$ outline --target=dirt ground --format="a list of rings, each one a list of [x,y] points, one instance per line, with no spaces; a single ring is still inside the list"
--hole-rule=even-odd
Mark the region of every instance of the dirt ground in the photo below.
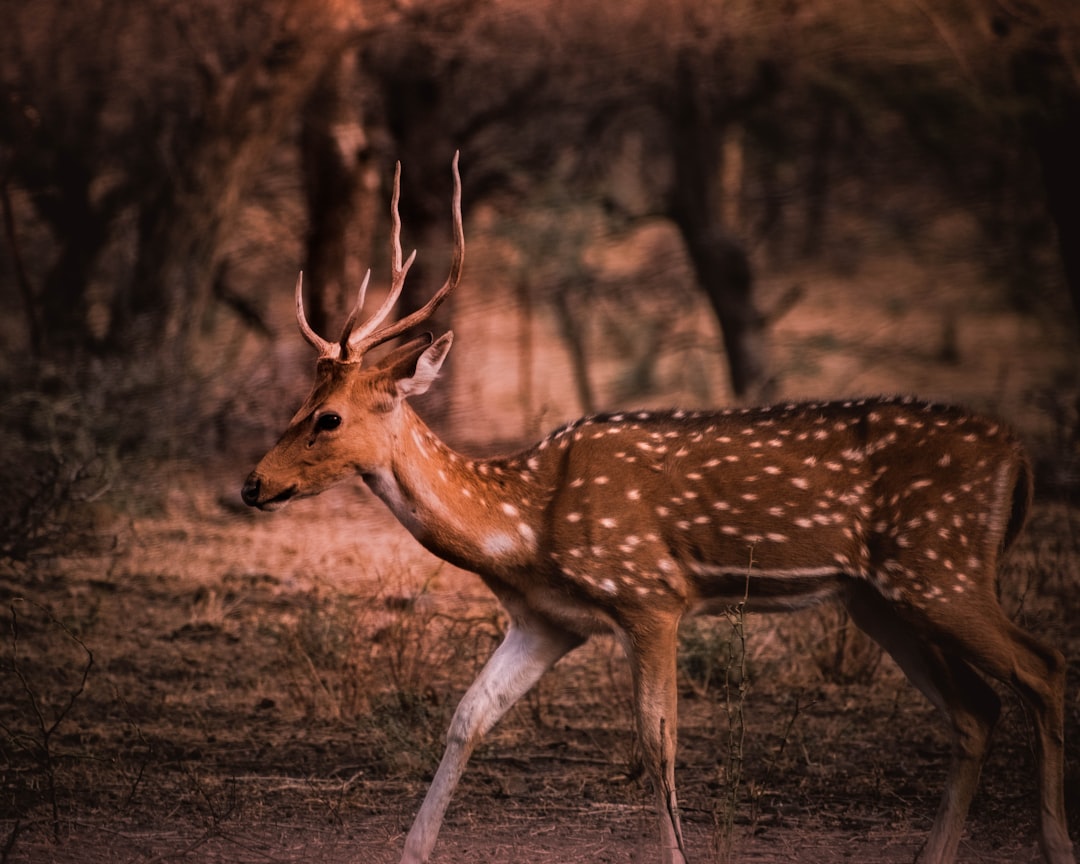
[[[226,476],[209,486],[201,475],[169,477],[161,509],[113,526],[118,546],[104,556],[60,561],[46,576],[6,573],[0,583],[5,623],[0,687],[3,862],[184,861],[395,861],[436,762],[452,707],[500,634],[503,620],[479,580],[428,557],[363,488],[344,487],[274,514],[252,514],[235,505]],[[691,861],[911,861],[935,812],[947,755],[943,725],[887,658],[846,630],[829,610],[786,616],[749,616],[745,653],[732,652],[732,621],[719,619],[689,628],[684,638],[678,779]],[[600,638],[566,659],[500,724],[474,756],[440,835],[434,861],[653,861],[654,825],[649,795],[634,756],[626,665],[613,641]],[[1064,649],[1072,662],[1079,654],[1080,510],[1043,501],[1003,576],[1006,603],[1023,624]],[[1036,861],[1033,753],[1023,710],[1010,695],[960,852],[963,861]],[[1070,793],[1077,804],[1078,682],[1069,675]],[[746,682],[726,699],[725,672]]]

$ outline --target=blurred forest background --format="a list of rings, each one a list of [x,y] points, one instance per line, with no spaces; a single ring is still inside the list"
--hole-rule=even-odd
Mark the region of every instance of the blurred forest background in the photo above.
[[[516,447],[585,412],[634,406],[704,408],[766,401],[904,392],[993,412],[1017,426],[1036,459],[1039,505],[1001,584],[1010,614],[1065,651],[1070,663],[1068,726],[1071,824],[1078,824],[1080,483],[1080,3],[1067,0],[0,0],[0,619],[0,861],[291,860],[394,860],[466,676],[488,655],[502,625],[493,601],[468,578],[428,556],[357,483],[270,515],[240,505],[240,484],[310,387],[313,355],[296,330],[292,285],[302,267],[311,323],[335,337],[366,269],[373,268],[372,304],[387,290],[390,193],[395,161],[402,161],[403,246],[419,250],[401,306],[418,307],[444,281],[450,248],[451,157],[460,150],[467,252],[463,283],[435,322],[458,336],[441,380],[418,409],[451,444],[478,455]],[[911,860],[939,791],[938,774],[895,753],[947,753],[922,700],[829,610],[759,629],[748,674],[758,692],[745,778],[756,797],[746,842],[761,842],[761,860]],[[645,835],[635,769],[616,644],[597,640],[549,677],[476,758],[442,841],[449,860],[513,858],[524,814],[532,814],[529,861],[629,861]],[[712,671],[730,641],[722,619],[684,632],[682,669],[687,823],[702,846],[730,780],[717,753],[731,716]],[[1032,861],[1034,829],[1018,828],[1034,775],[1022,711],[1004,722],[969,833],[979,860]],[[794,830],[785,848],[757,829]]]
[[[225,458],[237,477],[272,438],[303,391],[310,361],[292,323],[291,284],[302,266],[315,329],[335,334],[366,267],[385,279],[389,186],[394,160],[402,160],[405,244],[421,250],[402,305],[415,307],[442,281],[449,240],[450,158],[461,150],[468,245],[465,285],[442,316],[462,334],[446,383],[423,410],[452,440],[518,442],[576,414],[620,404],[719,404],[890,389],[968,401],[1030,427],[1057,483],[1075,481],[1080,287],[1080,13],[1072,0],[881,0],[725,0],[347,2],[343,0],[155,0],[130,5],[96,0],[0,0],[0,200],[2,204],[0,409],[5,499],[2,552],[23,559],[65,503],[144,484],[152,467]]]

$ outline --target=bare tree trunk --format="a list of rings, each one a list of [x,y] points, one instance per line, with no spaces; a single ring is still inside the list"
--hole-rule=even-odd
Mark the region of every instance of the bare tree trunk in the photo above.
[[[1047,69],[1059,69],[1059,65],[1045,57],[1035,54],[1018,57],[1013,71],[1019,82],[1019,92],[1034,99],[1038,109],[1028,119],[1027,127],[1043,176],[1047,210],[1054,223],[1067,287],[1071,297],[1076,324],[1080,329],[1080,161],[1080,87],[1060,75],[1053,81]]]
[[[752,271],[744,247],[721,227],[711,220],[676,219],[686,244],[698,281],[709,300],[719,322],[729,365],[729,377],[735,395],[740,398],[756,398],[764,395],[766,380],[764,319],[754,304]]]
[[[692,61],[684,61],[680,66],[673,104],[669,106],[671,122],[671,139],[674,152],[675,177],[669,209],[671,217],[681,232],[699,284],[711,303],[719,322],[729,363],[729,376],[734,393],[740,398],[753,398],[760,395],[766,384],[766,352],[764,320],[754,304],[752,272],[746,250],[722,222],[724,209],[721,157],[725,139],[723,122],[711,109]]]
[[[574,301],[580,299],[571,286],[558,286],[553,292],[552,297],[555,309],[560,325],[559,329],[570,355],[575,387],[582,412],[589,415],[596,410],[595,400],[588,372],[589,368],[585,345],[586,339],[580,310],[573,308]]]
[[[357,52],[344,51],[337,62],[329,63],[305,107],[300,141],[302,165],[309,221],[306,243],[305,284],[310,286],[309,319],[317,332],[331,334],[351,308],[364,268],[379,260],[373,249],[376,221],[383,208],[377,206],[379,187],[378,169],[374,166],[365,127],[360,95],[356,92],[358,83]]]
[[[825,99],[810,148],[806,181],[806,188],[802,247],[801,252],[804,257],[813,257],[821,252],[826,234],[826,222],[829,211],[829,195],[831,184],[830,168],[837,131],[839,114],[832,100]]]
[[[94,208],[88,208],[81,215],[73,211],[70,220],[71,230],[56,234],[61,245],[59,254],[44,279],[41,295],[42,317],[48,324],[50,347],[75,349],[84,348],[91,343],[86,292],[96,264],[109,238],[111,223]]]
[[[9,188],[9,180],[6,170],[0,178],[0,212],[3,218],[5,239],[12,262],[15,280],[23,303],[26,323],[27,337],[31,354],[34,359],[40,358],[42,350],[41,323],[31,284],[26,269]]]

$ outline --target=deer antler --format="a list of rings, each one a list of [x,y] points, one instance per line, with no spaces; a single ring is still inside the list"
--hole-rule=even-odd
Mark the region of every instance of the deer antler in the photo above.
[[[370,280],[371,272],[370,267],[366,272],[358,292],[357,300],[345,323],[339,342],[339,356],[342,361],[348,360],[350,335],[360,317],[366,296],[366,291]],[[361,359],[363,355],[358,355],[357,362]]]
[[[304,310],[302,287],[302,270],[298,277],[295,290],[296,311],[299,328],[306,341],[319,351],[321,357],[335,358],[343,361],[360,362],[367,351],[397,336],[429,318],[459,283],[463,269],[464,253],[464,235],[461,211],[461,183],[458,165],[459,154],[455,152],[452,163],[454,189],[452,206],[454,247],[450,273],[445,283],[422,308],[393,324],[380,328],[399,298],[408,272],[416,257],[415,249],[403,263],[400,239],[401,222],[399,210],[401,164],[396,165],[391,205],[392,232],[391,241],[391,287],[382,305],[359,329],[355,329],[361,315],[371,274],[369,268],[359,289],[357,300],[345,323],[339,340],[335,343],[321,338],[308,323]]]
[[[346,324],[341,337],[341,343],[343,355],[349,352],[352,343],[359,346],[361,342],[375,332],[380,324],[389,314],[399,298],[403,288],[406,276],[416,257],[416,250],[413,250],[408,259],[402,265],[402,252],[400,242],[401,223],[399,210],[401,163],[397,162],[395,166],[394,184],[391,203],[392,230],[391,235],[391,287],[382,305],[357,332],[353,333],[353,328],[358,320],[362,299],[358,303]],[[358,357],[362,357],[364,352],[373,345],[358,351]],[[456,155],[455,157],[455,177],[456,175]]]
[[[318,335],[307,321],[304,309],[302,284],[303,272],[299,271],[295,287],[295,298],[296,312],[299,328],[306,341],[319,351],[321,357],[334,356],[334,345]]]
[[[461,211],[461,183],[458,165],[459,155],[456,151],[452,163],[454,183],[452,206],[454,245],[450,273],[443,285],[422,308],[388,326],[380,327],[400,295],[408,271],[415,259],[415,249],[403,264],[400,237],[401,222],[398,207],[400,191],[400,162],[397,166],[391,205],[392,229],[391,245],[392,261],[392,280],[390,292],[380,309],[354,334],[348,324],[341,343],[343,358],[346,352],[362,357],[367,351],[395,337],[428,319],[458,285],[463,271],[464,251],[464,235]]]

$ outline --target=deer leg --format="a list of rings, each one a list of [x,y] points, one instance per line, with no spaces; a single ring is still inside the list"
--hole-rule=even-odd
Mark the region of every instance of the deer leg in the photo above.
[[[986,596],[971,599],[984,607],[977,619],[978,625],[958,630],[954,625],[949,635],[965,658],[983,672],[1011,686],[1023,700],[1035,724],[1040,795],[1040,843],[1044,859],[1052,864],[1073,864],[1075,859],[1066,824],[1064,789],[1064,713],[1066,665],[1063,655],[1010,622],[998,605],[995,597],[988,592]]]
[[[1075,859],[1066,824],[1064,785],[1064,710],[1066,679],[1066,663],[1063,655],[1057,650],[1045,645],[1005,620],[1004,624],[1011,633],[1019,656],[1024,659],[1017,666],[1012,683],[1027,703],[1035,718],[1040,792],[1040,842],[1044,858],[1051,864],[1074,864]]]
[[[945,715],[951,726],[952,755],[945,788],[932,829],[917,858],[927,864],[946,864],[955,860],[966,816],[976,788],[992,730],[1000,713],[1000,700],[996,693],[966,662],[928,642],[872,588],[860,585],[850,592],[846,606],[856,624],[878,642],[894,659],[912,683]]]
[[[677,619],[670,628],[659,625],[649,631],[646,639],[635,640],[632,633],[629,637],[628,652],[633,670],[635,707],[635,717],[645,765],[655,786],[658,814],[662,864],[685,864],[685,849],[678,812],[674,770],[677,740],[677,680],[676,659]]]
[[[472,751],[483,736],[513,704],[530,689],[556,661],[583,642],[579,636],[555,627],[540,619],[528,618],[513,621],[504,639],[485,665],[458,705],[448,730],[446,747],[435,776],[409,832],[401,864],[420,864],[429,858],[447,807]]]

